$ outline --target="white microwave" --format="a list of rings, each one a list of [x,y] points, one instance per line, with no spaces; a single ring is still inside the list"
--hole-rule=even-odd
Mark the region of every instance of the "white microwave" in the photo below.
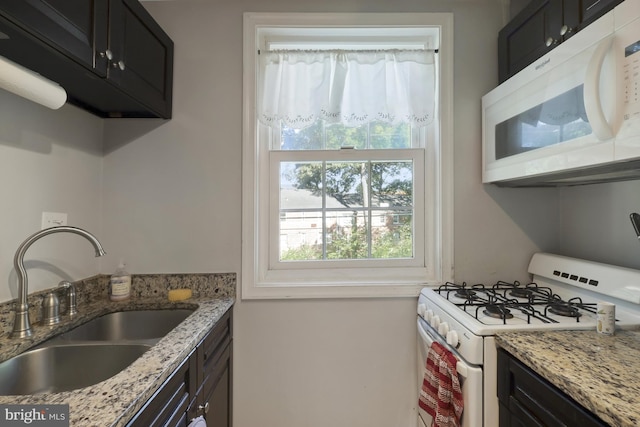
[[[482,97],[483,131],[483,182],[506,186],[533,186],[570,185],[640,178],[640,0],[626,0],[611,11]]]

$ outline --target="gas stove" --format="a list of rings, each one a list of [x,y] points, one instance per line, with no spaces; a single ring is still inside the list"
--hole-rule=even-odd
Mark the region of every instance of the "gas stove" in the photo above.
[[[582,321],[590,321],[596,314],[596,303],[587,303],[580,297],[575,297],[565,300],[548,287],[540,286],[536,283],[522,284],[518,282],[509,283],[500,281],[491,286],[479,285],[469,286],[465,283],[458,285],[454,283],[446,283],[434,291],[483,324],[499,325],[580,323]]]
[[[527,330],[595,330],[597,321],[596,308],[598,302],[607,302],[615,304],[616,329],[640,327],[640,271],[589,261],[544,253],[535,253],[531,259],[528,270],[533,277],[530,283],[500,281],[486,285],[462,283],[447,283],[435,288],[423,288],[418,299],[418,381],[420,385],[430,342],[438,342],[450,350],[457,360],[457,371],[461,379],[465,405],[462,427],[490,427],[498,425],[497,374],[497,351],[495,335],[501,332]],[[429,425],[430,417],[420,409],[419,420],[423,420],[422,425]]]
[[[616,304],[616,327],[623,328],[640,325],[640,271],[556,255],[538,253],[533,256],[528,270],[533,276],[533,281],[529,283],[499,281],[491,285],[446,283],[437,288],[424,288],[421,294],[421,300],[425,305],[423,317],[438,330],[442,322],[443,312],[451,316],[473,334],[482,336],[493,335],[499,331],[542,329],[595,329],[597,302],[606,301]],[[442,330],[450,329],[448,323]]]

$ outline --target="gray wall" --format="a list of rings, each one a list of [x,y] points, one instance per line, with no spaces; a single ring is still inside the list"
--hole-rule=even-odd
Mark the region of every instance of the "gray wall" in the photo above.
[[[17,280],[13,265],[14,254],[21,242],[40,229],[42,211],[68,213],[68,224],[81,227],[101,237],[101,193],[103,121],[69,105],[53,111],[0,89],[0,197],[1,201],[0,218],[0,302],[17,298]],[[94,257],[94,250],[88,242],[75,235],[51,235],[33,244],[25,255],[25,266],[28,270],[30,291],[54,287],[61,279],[74,280],[94,275],[99,271],[99,260]]]
[[[559,251],[565,255],[633,268],[640,269],[640,244],[629,219],[630,212],[640,212],[640,180],[623,182],[564,188],[559,192],[560,204],[559,220],[560,238]]]

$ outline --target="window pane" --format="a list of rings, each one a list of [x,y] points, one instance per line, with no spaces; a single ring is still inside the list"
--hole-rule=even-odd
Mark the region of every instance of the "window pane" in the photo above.
[[[318,120],[311,125],[302,129],[292,129],[281,123],[279,141],[274,143],[273,150],[321,150],[326,149],[333,150],[343,148],[368,149],[395,149],[412,148],[412,129],[410,124],[404,123],[393,125],[384,122],[374,121],[358,126],[348,126],[338,123],[328,123],[323,120]]]
[[[413,161],[387,161],[383,162],[371,162],[371,200],[372,206],[381,207],[409,207],[413,205]]]
[[[328,212],[326,222],[326,238],[327,242],[326,255],[327,259],[345,260],[350,259],[364,259],[369,258],[368,238],[366,217],[363,212],[351,211],[342,210],[344,211]]]
[[[388,211],[384,212],[376,212],[372,213],[372,251],[371,258],[386,259],[409,258],[413,258],[413,215],[407,211]]]
[[[323,258],[322,239],[322,211],[311,212],[307,211],[291,211],[280,213],[280,261],[309,260],[318,260]]]
[[[367,148],[367,141],[368,125],[364,125],[356,127],[350,127],[340,124],[330,124],[326,126],[326,149],[339,149],[343,147],[352,147],[358,149],[362,149]]]
[[[379,122],[373,122],[369,125],[370,139],[370,148],[377,149],[387,149],[410,148],[412,147],[411,132],[411,127],[408,123],[404,123],[396,125],[391,125],[387,123]]]
[[[325,183],[324,187],[327,199],[327,207],[335,200],[340,206],[349,208],[356,207],[361,207],[369,203],[363,196],[363,189],[368,188],[368,162],[327,162],[326,167]]]
[[[280,168],[280,210],[293,209],[322,209],[322,162],[308,162],[302,163],[286,162],[282,162]]]
[[[281,125],[281,135],[280,147],[272,147],[272,149],[289,150],[316,150],[323,149],[323,122],[319,120],[313,124],[303,129],[294,129]]]

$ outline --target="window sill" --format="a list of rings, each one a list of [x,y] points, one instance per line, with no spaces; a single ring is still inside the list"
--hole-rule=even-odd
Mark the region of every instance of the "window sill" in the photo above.
[[[243,284],[241,297],[243,300],[258,299],[303,299],[336,298],[372,298],[407,297],[414,298],[418,296],[422,288],[436,285],[436,283],[428,283],[398,284],[361,284],[348,286],[339,283],[314,286],[300,283],[276,284],[265,284],[255,285]]]

